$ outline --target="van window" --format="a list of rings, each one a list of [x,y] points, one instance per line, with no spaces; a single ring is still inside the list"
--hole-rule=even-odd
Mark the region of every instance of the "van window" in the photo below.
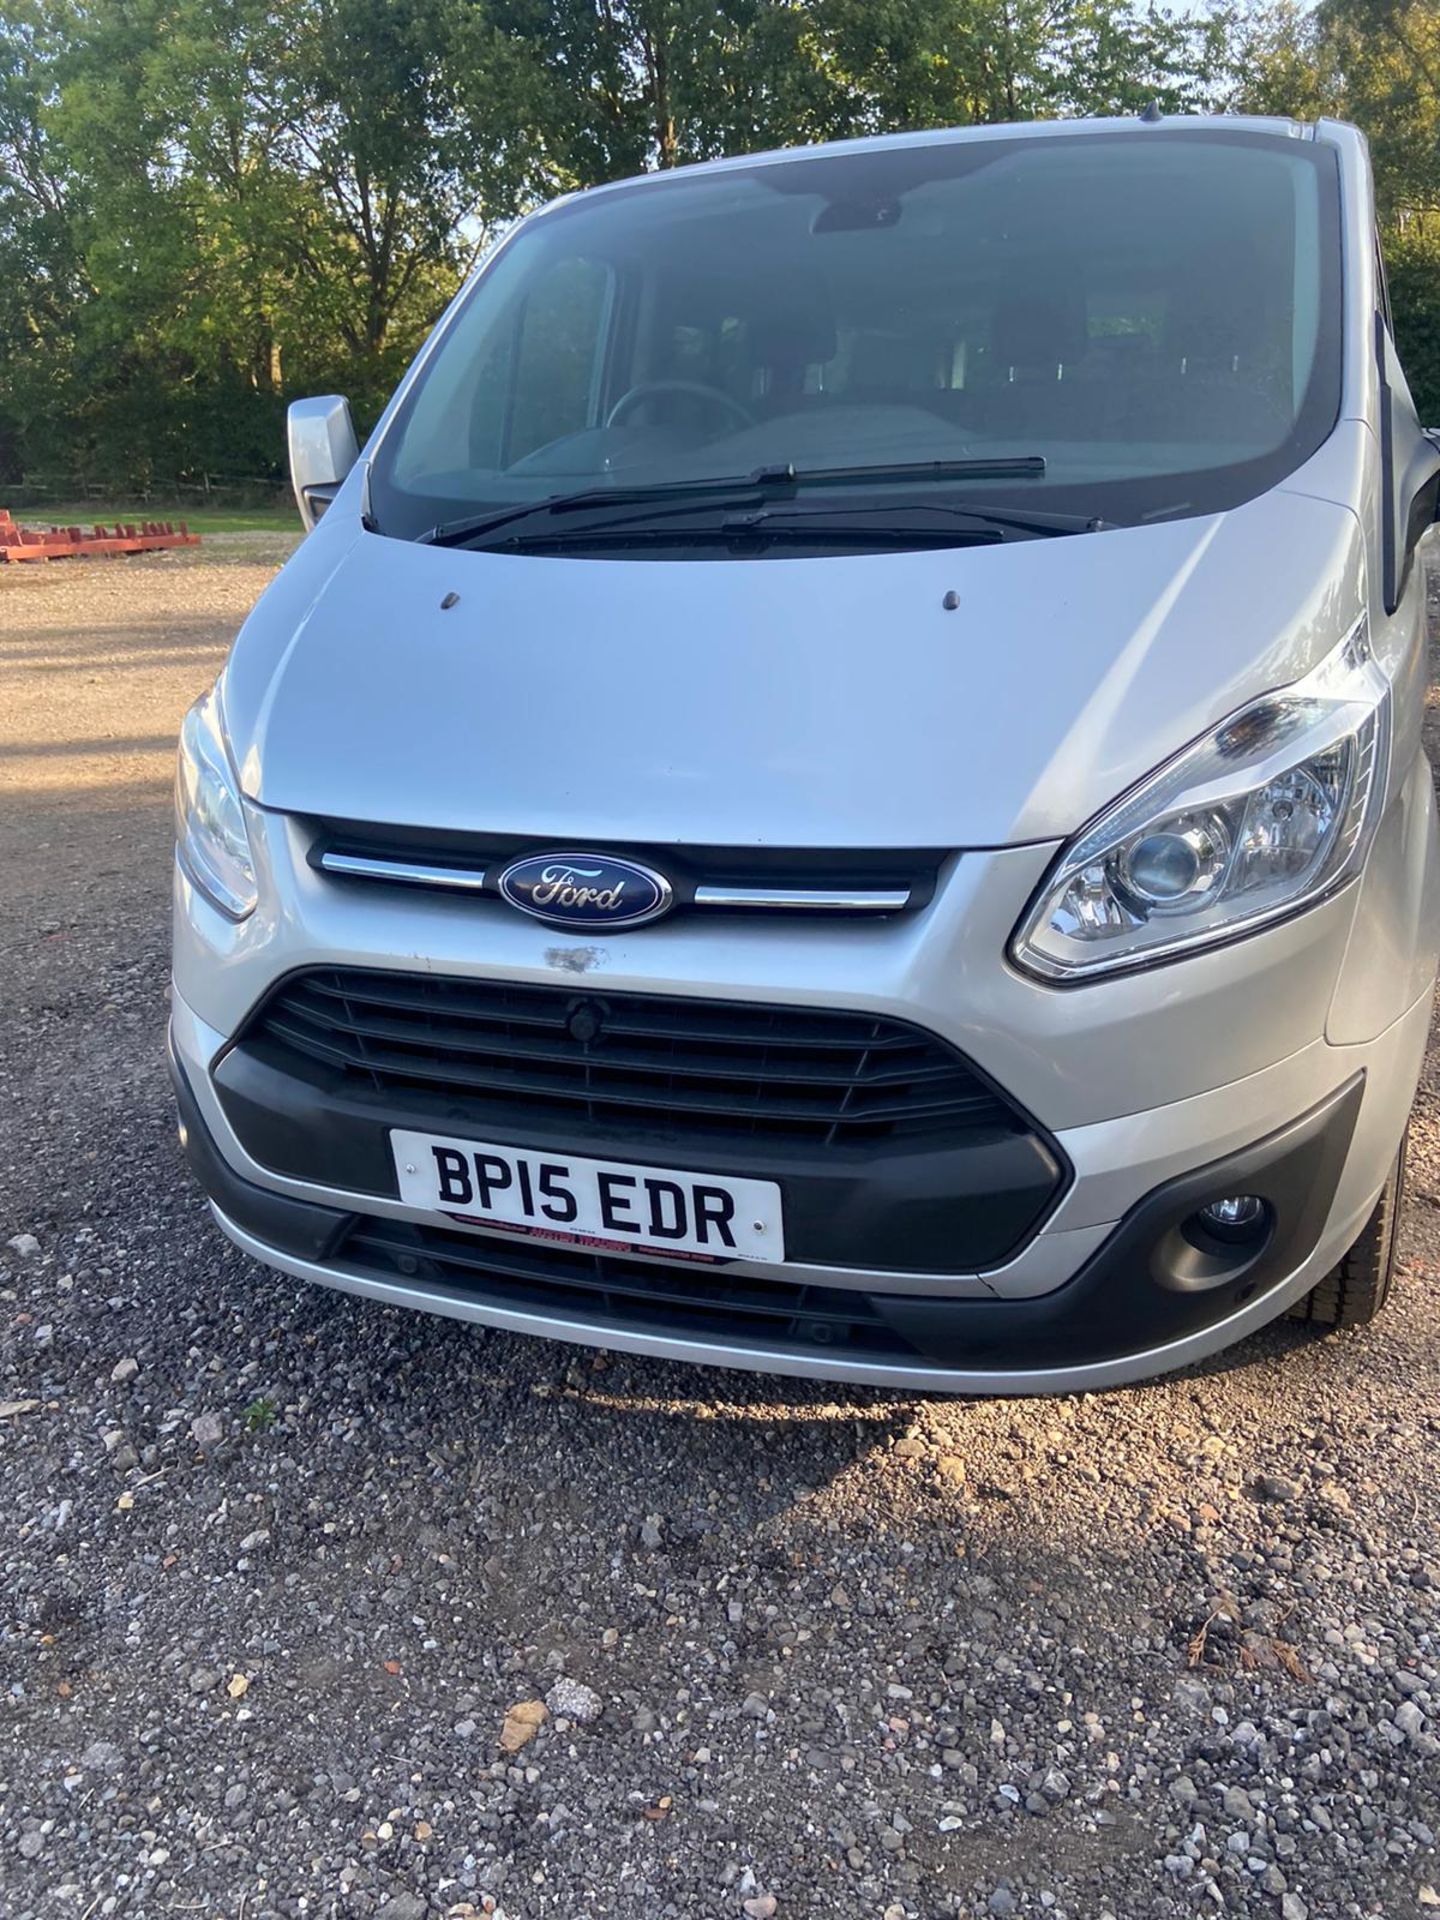
[[[456,358],[439,369],[417,405],[415,427],[401,452],[400,471],[407,474],[417,453],[432,465],[438,457],[458,471],[502,471],[538,448],[597,424],[598,382],[612,273],[602,262],[574,255],[560,258],[538,275],[490,334],[472,366]]]
[[[1325,146],[1249,131],[1135,129],[1118,132],[934,138],[851,151],[825,149],[646,180],[575,197],[528,222],[479,277],[378,449],[371,498],[384,530],[410,536],[437,521],[595,484],[641,485],[747,474],[778,463],[808,469],[1042,454],[1044,479],[954,481],[957,491],[1123,522],[1215,511],[1271,486],[1322,443],[1338,414],[1340,383],[1339,215],[1336,158]]]

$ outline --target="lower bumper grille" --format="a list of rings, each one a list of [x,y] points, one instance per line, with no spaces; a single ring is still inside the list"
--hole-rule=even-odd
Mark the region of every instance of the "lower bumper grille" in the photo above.
[[[250,1025],[250,1034],[291,1055],[338,1070],[349,1082],[375,1091],[420,1090],[470,1102],[500,1123],[506,1119],[564,1116],[619,1131],[662,1119],[670,1137],[803,1141],[826,1147],[907,1139],[940,1139],[978,1129],[1017,1129],[1017,1115],[961,1057],[935,1035],[881,1015],[649,995],[594,993],[526,984],[334,968],[309,971],[284,982]]]
[[[361,1217],[330,1256],[337,1265],[403,1284],[439,1283],[459,1289],[487,1305],[649,1333],[837,1357],[896,1360],[917,1357],[917,1348],[879,1319],[868,1295],[854,1291],[758,1280],[711,1268],[672,1268],[545,1243],[495,1239],[379,1218]]]
[[[788,1257],[803,1264],[899,1272],[968,1273],[1003,1264],[1036,1232],[1063,1192],[1069,1169],[1055,1144],[940,1036],[891,1017],[843,1009],[769,1005],[331,966],[295,974],[275,987],[212,1071],[228,1121],[252,1158],[277,1173],[347,1193],[397,1197],[391,1130],[427,1131],[568,1154],[774,1181],[782,1187]]]

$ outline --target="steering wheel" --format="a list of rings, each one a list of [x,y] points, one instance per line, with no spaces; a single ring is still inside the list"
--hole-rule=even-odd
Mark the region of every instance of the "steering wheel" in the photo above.
[[[637,383],[620,397],[611,408],[605,422],[606,428],[618,426],[645,400],[660,394],[679,394],[703,401],[725,412],[744,426],[755,426],[755,419],[748,409],[723,390],[700,382],[681,379],[655,379]]]

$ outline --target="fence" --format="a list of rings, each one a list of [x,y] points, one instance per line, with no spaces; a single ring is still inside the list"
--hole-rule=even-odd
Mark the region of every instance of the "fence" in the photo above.
[[[80,505],[89,502],[103,505],[118,500],[141,507],[225,506],[239,508],[279,505],[289,501],[289,490],[272,476],[203,473],[197,475],[151,480],[144,486],[108,482],[79,474],[31,473],[21,482],[6,487],[6,501],[13,509],[38,509],[57,503]]]

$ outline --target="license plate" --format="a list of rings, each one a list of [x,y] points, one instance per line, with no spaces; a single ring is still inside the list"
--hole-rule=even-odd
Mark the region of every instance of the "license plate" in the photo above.
[[[439,1213],[461,1224],[502,1228],[530,1236],[607,1248],[644,1251],[701,1260],[756,1259],[779,1263],[784,1257],[781,1193],[776,1183],[587,1158],[404,1130],[391,1130],[391,1140],[401,1197],[407,1205]]]

